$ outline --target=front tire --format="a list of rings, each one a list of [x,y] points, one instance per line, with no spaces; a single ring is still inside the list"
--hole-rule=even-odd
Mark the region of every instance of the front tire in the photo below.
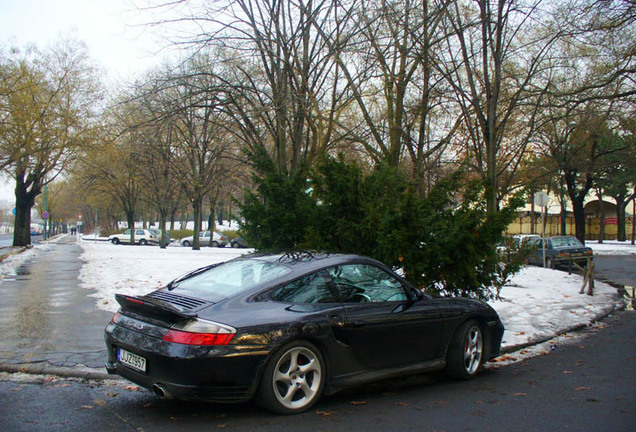
[[[270,360],[264,369],[257,395],[257,402],[263,407],[271,411],[282,414],[293,414],[305,411],[312,407],[321,396],[326,378],[326,368],[321,352],[312,344],[305,341],[292,341],[279,349]]]
[[[484,336],[481,328],[476,321],[472,320],[464,323],[458,330],[454,336],[449,347],[447,357],[446,373],[450,376],[458,379],[467,380],[476,376],[482,364],[484,357]]]
[[[145,239],[141,239],[140,241],[139,239],[139,245],[145,246],[146,244],[147,246],[147,241]]]
[[[189,247],[191,246],[190,242],[186,240],[187,241],[185,241],[181,244],[185,247]]]

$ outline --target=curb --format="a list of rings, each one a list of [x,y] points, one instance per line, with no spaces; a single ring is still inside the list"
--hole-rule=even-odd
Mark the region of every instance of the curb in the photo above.
[[[79,368],[55,366],[45,363],[31,364],[0,364],[0,372],[11,373],[22,373],[36,375],[52,375],[67,378],[75,378],[87,381],[93,381],[116,380],[121,378],[116,375],[110,375],[106,372],[102,372],[98,369],[86,368]]]
[[[30,248],[29,246],[23,246],[25,247],[20,247],[20,248],[5,254],[0,255],[0,262],[4,261],[7,258],[11,256],[19,254]]]

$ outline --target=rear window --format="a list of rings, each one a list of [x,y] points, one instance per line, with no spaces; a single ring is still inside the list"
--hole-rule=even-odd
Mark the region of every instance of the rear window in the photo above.
[[[283,276],[291,272],[291,268],[285,265],[256,259],[240,259],[230,261],[175,284],[175,288],[180,291],[184,290],[192,295],[212,301],[217,301],[250,289],[256,286]]]
[[[583,246],[582,244],[577,238],[573,237],[560,237],[551,239],[552,245],[555,248],[563,247],[578,246]]]

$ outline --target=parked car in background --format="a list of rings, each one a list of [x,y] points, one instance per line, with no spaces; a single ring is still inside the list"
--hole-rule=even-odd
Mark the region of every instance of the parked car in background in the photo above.
[[[232,248],[247,248],[248,246],[244,239],[240,237],[239,237],[231,240],[230,244]]]
[[[148,230],[153,233],[158,239],[160,243],[161,240],[161,230],[159,229],[154,229],[152,228]],[[165,230],[166,238],[166,245],[169,245],[171,242],[170,235],[170,231]]]
[[[466,298],[435,298],[423,293],[380,262],[360,256],[297,252],[285,254],[245,256],[223,263],[200,268],[172,281],[165,287],[143,296],[115,295],[120,308],[104,331],[108,353],[107,372],[119,375],[152,391],[160,398],[197,399],[224,402],[240,402],[254,397],[262,407],[278,413],[291,414],[309,410],[323,394],[332,394],[347,387],[369,381],[443,369],[450,377],[465,380],[475,377],[483,364],[499,355],[504,327],[495,310],[485,303]]]
[[[583,244],[575,236],[554,236],[543,239],[539,237],[527,239],[527,244],[534,248],[528,259],[529,263],[543,266],[543,245],[545,244],[546,267],[553,268],[573,262],[582,263],[586,262],[588,258],[593,257],[593,250]]]
[[[154,233],[150,230],[146,229],[135,229],[134,236],[134,240],[136,244],[143,245],[151,244],[154,245],[159,245],[159,237]],[[117,234],[113,234],[108,237],[109,241],[114,244],[127,243],[131,243],[131,229],[126,229],[123,233]]]
[[[228,238],[224,236],[217,232],[213,232],[212,238],[209,231],[201,231],[199,234],[199,238],[200,246],[210,246],[210,242],[213,247],[226,247]],[[189,236],[179,240],[180,244],[185,247],[189,247],[193,245],[193,236]]]

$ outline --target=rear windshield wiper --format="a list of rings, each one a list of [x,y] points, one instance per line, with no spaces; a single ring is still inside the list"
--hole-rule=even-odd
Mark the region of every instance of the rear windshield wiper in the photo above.
[[[196,275],[204,272],[221,264],[222,263],[218,263],[210,265],[200,268],[196,269],[181,276],[168,283],[167,287],[169,291],[173,290],[178,284],[178,283],[183,281]]]

